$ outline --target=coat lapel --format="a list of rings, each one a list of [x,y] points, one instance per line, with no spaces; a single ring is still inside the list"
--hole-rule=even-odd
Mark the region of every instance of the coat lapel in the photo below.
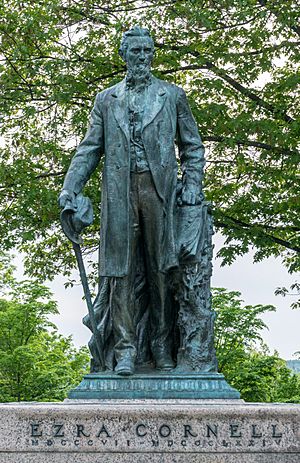
[[[128,140],[130,139],[128,113],[128,107],[126,93],[126,81],[125,79],[116,86],[115,90],[111,93],[112,109],[116,120],[126,136]],[[142,126],[142,130],[153,121],[164,105],[166,98],[166,93],[163,87],[160,86],[156,78],[152,77],[152,84],[148,88],[146,100],[146,108],[143,119]]]
[[[152,84],[148,88],[146,100],[146,109],[144,114],[142,126],[142,130],[151,123],[160,111],[165,103],[166,97],[165,90],[159,84],[157,78],[152,78]]]
[[[125,79],[119,83],[111,94],[112,109],[115,118],[119,126],[120,126],[128,140],[130,139],[129,129],[128,110],[127,100],[126,93],[125,88],[126,90],[126,83]]]

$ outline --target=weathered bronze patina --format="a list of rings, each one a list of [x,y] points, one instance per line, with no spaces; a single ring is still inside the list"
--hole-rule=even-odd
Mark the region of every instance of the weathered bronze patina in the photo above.
[[[136,27],[123,34],[120,50],[120,54],[127,64],[127,74],[124,80],[98,94],[92,111],[90,127],[71,162],[60,197],[60,206],[67,212],[68,222],[63,219],[63,226],[72,240],[72,222],[76,237],[82,201],[81,191],[103,155],[104,167],[102,178],[101,229],[99,271],[99,291],[90,314],[83,321],[94,332],[89,345],[92,355],[92,372],[110,376],[113,371],[119,375],[128,376],[137,372],[142,377],[168,371],[168,375],[200,374],[209,375],[217,372],[217,364],[213,342],[214,313],[211,308],[210,285],[212,250],[212,223],[209,205],[204,199],[202,188],[204,149],[184,91],[180,87],[155,78],[150,70],[154,52],[153,40],[146,29]]]

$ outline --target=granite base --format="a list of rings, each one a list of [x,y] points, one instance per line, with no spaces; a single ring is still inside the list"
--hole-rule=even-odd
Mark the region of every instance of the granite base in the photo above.
[[[74,401],[68,400],[63,403],[13,403],[0,405],[0,463],[119,463],[163,463],[300,463],[300,404],[250,404],[237,400],[116,400]]]

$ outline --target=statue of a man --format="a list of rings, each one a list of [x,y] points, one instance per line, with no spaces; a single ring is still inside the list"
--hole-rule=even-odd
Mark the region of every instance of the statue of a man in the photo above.
[[[119,52],[127,66],[127,74],[124,80],[98,94],[91,115],[90,127],[84,139],[80,144],[68,170],[60,197],[60,205],[64,208],[67,202],[73,203],[104,155],[102,190],[99,276],[112,278],[111,315],[114,340],[115,371],[122,375],[129,375],[134,373],[137,347],[136,340],[134,288],[137,254],[142,255],[150,299],[149,322],[152,355],[157,369],[166,370],[174,368],[174,357],[172,351],[172,340],[174,324],[174,309],[167,280],[169,270],[178,266],[178,253],[175,234],[175,209],[177,200],[182,205],[195,205],[200,203],[202,198],[201,186],[204,162],[204,149],[184,91],[175,85],[155,78],[150,71],[154,52],[154,44],[147,29],[135,27],[123,34]],[[182,188],[178,199],[177,186],[178,160],[182,174]]]

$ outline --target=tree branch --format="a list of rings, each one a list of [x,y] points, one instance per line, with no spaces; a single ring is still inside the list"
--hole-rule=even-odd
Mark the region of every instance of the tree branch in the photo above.
[[[294,119],[287,114],[283,111],[278,109],[263,99],[251,90],[245,87],[233,78],[227,74],[224,70],[220,68],[210,61],[204,61],[198,51],[189,49],[188,47],[176,46],[168,46],[169,49],[180,51],[184,51],[189,54],[197,58],[201,58],[202,63],[199,65],[199,69],[208,69],[225,81],[239,92],[254,102],[259,106],[267,110],[272,113],[275,117],[279,117],[289,123],[294,122]],[[164,44],[156,44],[157,47],[162,49],[167,46]],[[195,67],[196,70],[196,64]]]
[[[238,145],[242,145],[247,146],[254,147],[267,150],[285,154],[288,155],[300,155],[299,151],[292,151],[288,149],[270,145],[262,142],[249,140],[234,139],[235,143]],[[232,141],[232,139],[230,138],[225,137],[221,136],[203,136],[201,140],[206,141],[218,142],[220,143],[228,141]]]
[[[223,216],[233,222],[233,224],[232,225],[225,222],[217,221],[216,219],[215,224],[217,227],[226,228],[233,228],[231,227],[250,229],[256,227],[263,227],[263,225],[247,223],[233,217],[225,215]],[[294,245],[288,241],[269,234],[264,231],[261,229],[257,232],[264,237],[284,247],[292,250],[298,253],[300,253],[300,247],[295,245]]]
[[[33,178],[36,179],[38,179],[37,180],[42,178],[55,177],[65,175],[67,171],[59,171],[57,172],[46,172],[38,175]],[[16,184],[21,185],[23,184],[18,180],[19,181],[8,184],[4,185],[0,185],[0,190],[6,190],[15,186]],[[23,181],[25,182],[23,183],[27,183],[28,178]]]
[[[224,56],[232,56],[236,57],[243,56],[247,57],[248,56],[253,56],[258,55],[263,53],[267,53],[287,47],[298,47],[300,46],[300,42],[298,41],[283,41],[283,42],[257,50],[241,52],[239,53],[228,53]]]
[[[223,70],[214,65],[212,62],[206,61],[206,65],[208,69],[213,71],[217,75],[228,83],[242,94],[247,97],[253,101],[259,106],[267,110],[277,117],[279,116],[284,120],[289,123],[294,122],[294,119],[284,112],[275,108],[274,106],[264,100],[255,93],[242,85],[230,76]]]
[[[249,24],[255,20],[259,15],[259,13],[249,19],[245,21],[229,24],[225,24],[219,23],[220,25],[219,27],[211,28],[210,29],[206,28],[199,29],[199,27],[197,30],[202,32],[203,33],[207,33],[214,32],[222,30],[231,29],[245,25]]]
[[[282,15],[277,12],[276,11],[271,5],[269,5],[268,1],[264,0],[258,0],[258,2],[261,6],[266,8],[269,11],[281,21],[281,17]],[[290,24],[292,25],[288,25],[299,37],[300,35],[300,27],[296,25]]]
[[[40,174],[36,176],[35,175],[35,179],[45,178],[50,177],[60,176],[65,175],[67,171],[60,171],[58,172],[48,172]]]
[[[86,82],[88,86],[89,85],[90,85],[96,82],[97,82],[110,78],[112,78],[120,74],[121,73],[126,71],[126,66],[124,65],[115,71],[105,75],[100,76],[96,78]]]
[[[1,47],[0,50],[3,54],[7,61],[10,65],[14,71],[21,79],[25,84],[28,89],[29,92],[31,96],[32,99],[33,97],[33,93],[31,85],[22,75],[14,64],[5,54],[5,53]]]
[[[181,66],[177,68],[175,68],[164,70],[159,71],[160,74],[162,75],[175,73],[181,71],[193,70],[197,70],[206,69],[206,66],[194,65],[187,65],[185,66]]]

